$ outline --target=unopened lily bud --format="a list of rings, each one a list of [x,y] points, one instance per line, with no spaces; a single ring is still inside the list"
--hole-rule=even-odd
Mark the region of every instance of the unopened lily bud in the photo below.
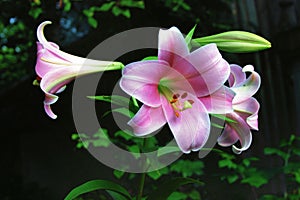
[[[193,42],[194,42],[201,45],[202,46],[211,43],[215,43],[219,49],[226,52],[235,53],[243,53],[254,52],[270,48],[271,47],[271,43],[267,40],[255,34],[249,32],[241,31],[230,31],[218,34],[199,38],[194,39]]]

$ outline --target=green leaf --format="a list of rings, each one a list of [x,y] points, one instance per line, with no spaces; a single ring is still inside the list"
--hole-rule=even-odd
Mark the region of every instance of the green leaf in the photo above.
[[[96,28],[97,28],[98,24],[98,22],[95,18],[91,17],[88,17],[88,22],[91,27]]]
[[[148,176],[154,180],[155,180],[159,179],[162,175],[167,174],[168,174],[169,171],[167,167],[163,168],[162,169],[150,172],[147,173]]]
[[[107,96],[104,95],[100,96],[86,96],[91,99],[107,102],[110,103],[124,107],[127,107],[129,104],[130,100],[128,98],[121,96],[117,95]]]
[[[142,59],[142,61],[151,60],[158,60],[158,57],[156,56],[147,56],[149,57],[144,57],[146,58]]]
[[[91,141],[94,147],[107,147],[111,145],[111,143],[107,134],[105,133],[103,133],[103,135],[97,139]]]
[[[264,148],[264,154],[267,155],[274,155],[274,154],[279,156],[284,159],[288,156],[288,154],[278,149],[269,147],[265,147],[267,148]]]
[[[129,9],[125,9],[127,10],[123,10],[121,14],[126,17],[129,18],[131,17],[131,14]]]
[[[211,122],[211,125],[217,128],[221,129],[225,128],[224,127],[215,123]]]
[[[234,123],[238,123],[236,121],[226,117],[227,116],[225,116],[221,114],[209,114],[212,116],[218,118],[227,122]]]
[[[127,190],[123,187],[113,182],[105,180],[91,180],[93,181],[89,181],[71,190],[71,192],[66,196],[64,200],[72,200],[81,195],[87,193],[98,190],[107,190],[116,192],[120,194],[128,199],[131,199],[131,197]]]
[[[76,133],[71,135],[72,140],[77,140],[79,137],[80,136]]]
[[[202,161],[198,160],[194,161],[188,160],[179,160],[177,161],[171,165],[170,170],[178,173],[182,174],[183,177],[189,177],[195,174],[199,176],[203,174],[202,168],[203,170],[204,166],[204,165]]]
[[[137,159],[140,157],[140,149],[138,145],[130,145],[132,146],[128,146],[127,149],[131,152],[133,156]]]
[[[255,157],[251,157],[243,159],[243,161],[242,161],[245,166],[248,167],[250,166],[252,160],[253,161],[258,161],[259,159]]]
[[[90,9],[84,9],[83,12],[84,15],[88,17],[88,18],[93,17],[94,13],[95,12]]]
[[[225,160],[221,160],[218,162],[218,166],[221,168],[227,167],[227,168],[231,169],[235,169],[237,168],[237,164],[232,161],[233,160],[226,159]]]
[[[119,2],[120,6],[129,7],[134,7],[138,8],[143,9],[145,8],[144,1],[140,0],[142,1],[123,0],[122,0]]]
[[[67,12],[71,10],[71,3],[72,2],[69,1],[65,2],[64,9],[65,12]]]
[[[122,176],[126,173],[124,171],[114,170],[113,173],[116,178],[120,179],[122,177],[124,177]]]
[[[127,198],[120,194],[116,192],[107,190],[106,192],[115,200],[127,200]],[[99,199],[101,199],[100,197]]]
[[[236,174],[231,174],[233,175],[228,175],[226,178],[229,184],[230,183],[231,184],[238,180],[239,176]]]
[[[258,174],[253,174],[249,177],[246,178],[241,181],[241,183],[245,183],[250,185],[251,186],[258,188],[264,184],[268,183],[268,179],[260,174],[261,173],[256,173]]]
[[[185,194],[180,192],[174,192],[166,199],[169,200],[184,200],[189,196]]]
[[[117,109],[113,109],[106,112],[102,115],[103,119],[105,117],[109,114],[113,112],[118,113],[119,113],[130,118],[132,118],[135,114],[126,108],[115,108]]]
[[[192,40],[194,41],[202,46],[211,43],[215,43],[219,49],[227,52],[236,53],[241,53],[254,52],[270,48],[271,47],[271,43],[265,39],[255,34],[249,32],[241,31],[230,31],[218,34],[199,38]]]
[[[158,151],[157,156],[160,157],[167,154],[174,153],[180,153],[181,151],[178,146],[165,146],[167,147],[162,147],[158,149]]]
[[[193,191],[189,192],[188,196],[193,200],[201,200],[201,197],[199,192],[195,190],[191,190]]]
[[[163,183],[159,184],[159,185],[156,190],[152,191],[150,195],[148,196],[147,200],[164,200],[168,198],[171,194],[172,193],[181,186],[188,184],[194,184],[203,185],[203,182],[201,182],[195,179],[189,178],[185,178],[179,177],[181,178],[177,178],[171,179]]]
[[[296,148],[293,148],[292,150],[293,154],[298,155],[296,156],[300,156],[300,149]]]
[[[105,3],[99,8],[95,10],[97,11],[107,11],[111,9],[112,7],[116,2],[112,1],[113,2]]]
[[[120,16],[118,15],[122,14],[123,10],[120,8],[116,6],[115,5],[112,9],[112,13],[116,16]]]
[[[191,43],[194,32],[197,25],[195,25],[189,32],[186,36],[185,39],[186,44],[187,44],[190,50],[192,47]]]
[[[133,134],[130,134],[128,130],[127,132],[125,131],[120,130],[116,132],[115,132],[114,136],[117,137],[121,137],[125,139],[127,141],[133,138]]]
[[[37,19],[40,15],[40,13],[41,15],[43,11],[42,8],[38,7],[34,7],[36,8],[31,8],[29,12],[28,13],[29,15],[35,19]]]

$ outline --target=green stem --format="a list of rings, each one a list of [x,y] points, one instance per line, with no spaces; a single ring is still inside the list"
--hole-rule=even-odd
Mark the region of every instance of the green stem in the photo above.
[[[138,192],[137,200],[141,200],[142,199],[144,186],[145,181],[146,173],[142,173],[141,176],[139,187]]]

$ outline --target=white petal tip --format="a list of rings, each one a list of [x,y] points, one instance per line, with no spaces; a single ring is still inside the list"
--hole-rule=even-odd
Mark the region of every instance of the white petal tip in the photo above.
[[[239,148],[238,148],[233,145],[232,147],[232,151],[236,154],[241,154],[243,150]]]
[[[251,65],[247,65],[243,67],[242,71],[245,72],[253,72],[254,71],[254,67]]]

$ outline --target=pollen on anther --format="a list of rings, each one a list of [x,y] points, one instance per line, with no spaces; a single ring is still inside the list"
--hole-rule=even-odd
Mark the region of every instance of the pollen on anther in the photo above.
[[[195,102],[192,100],[187,100],[191,105]]]
[[[179,112],[175,111],[175,116],[178,118],[180,116]]]
[[[177,99],[173,99],[171,100],[170,101],[171,105],[172,104],[177,102],[179,100]]]
[[[181,97],[183,99],[187,97],[187,93],[186,92],[182,94]]]
[[[173,97],[173,99],[177,99],[181,96],[178,94],[174,94]]]

